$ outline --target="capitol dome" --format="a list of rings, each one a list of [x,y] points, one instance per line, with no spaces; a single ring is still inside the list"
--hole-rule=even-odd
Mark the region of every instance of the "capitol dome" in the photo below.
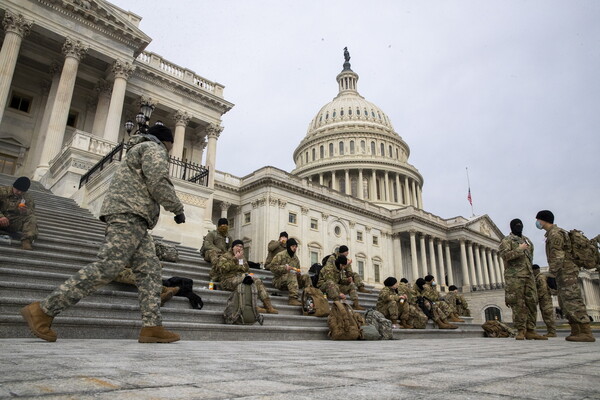
[[[410,205],[423,209],[421,193],[423,179],[417,169],[408,163],[410,148],[395,131],[389,118],[380,108],[360,95],[357,90],[358,75],[350,69],[350,55],[345,48],[343,69],[336,77],[339,93],[333,100],[322,107],[310,123],[305,137],[296,149],[293,156],[296,164],[293,174],[349,195],[390,208],[398,208]]]

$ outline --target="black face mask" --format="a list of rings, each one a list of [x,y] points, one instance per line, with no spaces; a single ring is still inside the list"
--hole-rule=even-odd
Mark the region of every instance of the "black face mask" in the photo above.
[[[510,222],[510,224],[511,232],[515,235],[521,237],[522,235],[523,228],[523,224],[521,220],[519,219],[515,219]]]
[[[293,257],[295,253],[296,252],[290,249],[292,248],[287,248],[287,251],[290,257]]]

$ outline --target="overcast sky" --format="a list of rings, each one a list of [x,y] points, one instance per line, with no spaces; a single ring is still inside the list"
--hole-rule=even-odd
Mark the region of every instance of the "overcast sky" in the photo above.
[[[342,70],[344,46],[350,49],[352,69],[359,74],[358,92],[379,107],[390,117],[395,130],[411,148],[409,160],[424,176],[423,198],[425,210],[445,218],[472,215],[467,198],[466,166],[469,170],[475,215],[488,214],[506,235],[512,218],[521,218],[525,226],[524,232],[536,245],[535,262],[546,266],[543,233],[534,227],[535,215],[540,209],[552,209],[559,227],[581,229],[590,237],[600,233],[600,160],[600,1],[591,1],[335,1],[227,1],[173,0],[169,1],[113,0],[113,4],[142,16],[141,29],[153,39],[147,49],[206,78],[225,85],[225,98],[236,106],[223,117],[224,130],[218,142],[217,169],[242,177],[268,164],[290,172],[295,166],[291,155],[306,133],[308,124],[322,106],[337,96],[336,75]]]

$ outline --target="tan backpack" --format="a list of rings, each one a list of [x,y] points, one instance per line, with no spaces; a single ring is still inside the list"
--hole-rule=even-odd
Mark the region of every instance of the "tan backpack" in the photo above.
[[[330,315],[330,307],[328,301],[322,292],[317,288],[311,286],[304,289],[302,295],[302,307],[303,315],[307,315],[319,317],[324,317]]]
[[[573,229],[568,232],[568,237],[570,241],[570,252],[574,262],[578,267],[588,269],[594,269],[600,266],[600,255],[595,240],[590,240],[580,230]]]
[[[340,301],[334,301],[328,318],[329,336],[332,340],[356,340],[362,338],[362,332],[360,327],[364,324],[364,318],[359,314],[354,312],[349,305]]]

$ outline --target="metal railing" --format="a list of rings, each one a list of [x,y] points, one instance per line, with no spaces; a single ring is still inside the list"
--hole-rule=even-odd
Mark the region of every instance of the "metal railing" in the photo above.
[[[171,156],[169,156],[169,175],[174,178],[184,180],[204,186],[208,186],[208,180],[209,170],[200,164],[190,163]],[[94,174],[103,170],[108,165],[115,161],[122,161],[123,153],[127,151],[127,145],[121,142],[80,178],[79,189],[88,182]]]

